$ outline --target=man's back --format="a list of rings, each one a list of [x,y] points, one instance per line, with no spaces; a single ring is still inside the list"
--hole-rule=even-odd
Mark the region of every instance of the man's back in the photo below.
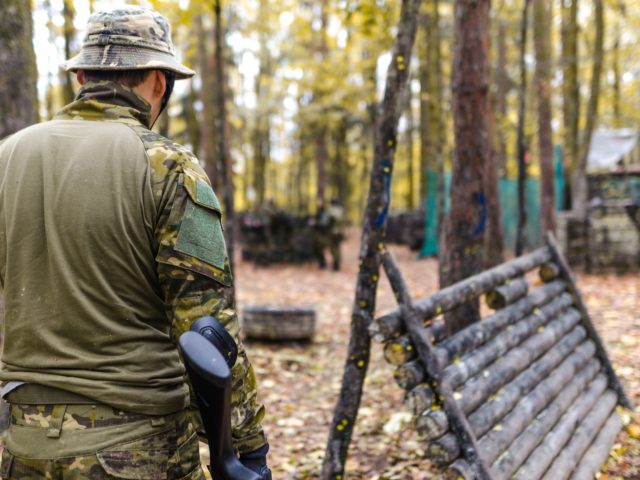
[[[21,131],[0,146],[0,274],[5,292],[5,332],[13,340],[6,345],[3,354],[5,369],[1,378],[38,383],[70,390],[127,410],[163,414],[183,408],[187,397],[176,349],[170,338],[170,325],[159,290],[155,266],[156,246],[154,236],[159,199],[154,197],[151,168],[142,142],[131,127],[123,123],[79,120],[56,120]],[[18,331],[35,333],[21,336]]]

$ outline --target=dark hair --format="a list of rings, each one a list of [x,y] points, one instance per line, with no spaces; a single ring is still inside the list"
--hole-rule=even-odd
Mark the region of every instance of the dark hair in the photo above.
[[[136,87],[145,81],[148,75],[153,70],[149,69],[142,69],[140,70],[85,70],[84,74],[86,81],[112,81],[132,88]]]

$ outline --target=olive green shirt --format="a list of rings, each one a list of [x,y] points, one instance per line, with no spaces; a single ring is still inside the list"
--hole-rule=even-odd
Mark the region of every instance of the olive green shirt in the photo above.
[[[255,376],[239,338],[238,319],[230,297],[231,278],[221,224],[220,204],[196,158],[188,150],[148,129],[150,105],[131,90],[112,82],[86,83],[75,102],[64,108],[54,120],[22,130],[0,144],[0,279],[5,306],[5,339],[0,380],[30,382],[64,389],[128,411],[150,414],[168,414],[189,406],[189,390],[175,341],[198,317],[214,314],[239,342],[239,358],[232,370],[234,382],[232,427],[237,449],[251,451],[265,443],[261,422],[265,409],[257,402]]]

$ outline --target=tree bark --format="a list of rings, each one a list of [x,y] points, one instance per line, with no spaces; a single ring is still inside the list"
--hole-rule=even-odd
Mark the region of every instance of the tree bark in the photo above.
[[[486,199],[486,231],[484,237],[484,249],[485,253],[484,268],[489,268],[501,264],[504,260],[504,248],[503,233],[501,217],[501,209],[498,185],[498,154],[494,146],[493,138],[495,137],[495,118],[490,104],[487,110],[487,117],[488,129],[490,140],[490,154],[485,169],[485,186],[484,184]]]
[[[525,296],[528,292],[528,285],[525,279],[521,277],[510,280],[510,282],[497,287],[486,294],[486,303],[491,309],[498,310],[504,308]]]
[[[202,14],[195,16],[194,20],[196,35],[199,39],[197,53],[201,81],[200,90],[200,98],[203,104],[203,108],[200,117],[200,131],[201,135],[200,142],[201,150],[199,156],[204,165],[204,169],[215,191],[218,193],[221,181],[216,156],[217,134],[215,127],[216,104],[215,99],[215,78],[213,74],[213,57],[208,52],[206,47],[209,43],[203,22]]]
[[[408,77],[409,61],[415,37],[420,0],[403,0],[401,8],[400,21],[391,63],[388,71],[384,97],[377,119],[374,137],[374,164],[371,172],[369,194],[364,218],[359,259],[360,269],[358,275],[351,324],[351,334],[340,394],[334,413],[323,463],[321,478],[325,480],[344,478],[344,467],[356,418],[369,359],[370,343],[368,327],[373,319],[380,262],[379,251],[383,244],[387,213],[389,206],[393,163],[397,140],[397,131],[402,93]]]
[[[513,441],[508,450],[499,456],[497,460],[493,463],[492,468],[498,479],[510,479],[513,475],[526,460],[529,465],[535,465],[540,458],[540,452],[533,452],[554,427],[571,415],[575,418],[585,415],[606,389],[606,377],[602,373],[589,382],[585,390],[583,386],[583,379],[574,380],[555,398],[551,404],[536,417],[536,421],[532,423]],[[520,472],[525,474],[520,478],[537,478],[527,475],[528,468],[520,468]],[[542,468],[541,474],[548,465],[548,461]]]
[[[231,271],[234,272],[234,245],[237,227],[235,219],[233,163],[230,150],[230,127],[227,117],[226,102],[227,82],[224,69],[225,59],[223,44],[224,37],[221,14],[221,0],[215,0],[214,5],[215,29],[215,58],[216,100],[217,104],[215,126],[218,133],[218,150],[220,154],[224,181],[222,186],[223,200],[227,219],[225,233]]]
[[[580,93],[578,81],[578,24],[577,20],[578,0],[562,0],[562,22],[561,37],[562,45],[563,97],[564,163],[567,180],[567,191],[559,193],[564,195],[567,200],[572,201],[569,193],[578,162],[578,129],[580,113]]]
[[[506,22],[503,20],[498,20],[498,30],[497,45],[498,57],[496,75],[496,94],[495,101],[496,109],[495,122],[497,126],[494,133],[497,138],[498,147],[497,152],[498,157],[496,166],[499,179],[506,176],[507,170],[507,156],[504,130],[507,123],[507,105],[506,98],[509,91],[509,77],[507,71],[507,48],[506,44],[507,34]]]
[[[512,324],[512,328],[508,328],[495,336],[492,335],[488,341],[480,347],[473,350],[458,361],[450,364],[443,370],[442,375],[448,381],[452,388],[456,388],[478,373],[497,359],[528,338],[538,330],[567,309],[573,303],[571,298],[567,293],[554,299],[549,303],[540,307],[536,307],[535,312],[528,315],[516,323]]]
[[[455,4],[455,23],[456,41],[454,49],[452,84],[454,127],[456,145],[451,182],[457,187],[450,192],[451,203],[449,214],[446,220],[444,254],[446,283],[451,284],[483,271],[484,249],[484,238],[487,214],[487,202],[485,184],[485,166],[490,160],[490,143],[487,120],[488,109],[489,33],[489,0],[458,0]],[[446,318],[448,334],[455,333],[478,319],[478,300],[466,303]]]
[[[513,381],[505,384],[497,393],[493,395],[468,417],[469,423],[477,439],[489,431],[500,433],[504,430],[504,425],[501,421],[506,414],[523,399],[530,403],[532,398],[528,393],[537,386],[544,385],[540,389],[548,392],[559,391],[571,378],[594,354],[595,348],[592,342],[585,342],[571,355],[572,350],[585,338],[585,330],[578,327],[538,360],[528,366],[526,370]],[[439,454],[438,463],[449,463],[460,456],[461,451],[449,447],[438,449]],[[432,422],[432,429],[430,433],[436,437],[444,434],[448,429],[448,424],[444,421]],[[432,443],[444,446],[455,445],[449,437],[454,437],[453,433],[448,433]],[[484,445],[493,450],[503,451],[508,446],[508,442],[494,444],[490,439],[485,441]],[[524,419],[520,418],[518,425],[527,426],[533,418],[529,416]],[[484,460],[490,463],[494,458],[487,455],[485,451],[481,449]],[[543,409],[550,397],[545,397],[539,402],[544,404],[538,408]]]
[[[547,231],[555,232],[556,225],[555,174],[551,121],[552,117],[551,106],[551,32],[549,26],[551,22],[551,5],[549,0],[535,0],[533,13],[534,19],[534,40],[536,63],[535,76],[538,104],[538,137],[540,161],[541,231],[543,242]]]
[[[568,443],[563,443],[564,447],[562,451],[558,454],[554,455],[555,459],[547,471],[542,480],[566,480],[572,472],[582,455],[615,408],[617,400],[615,393],[611,391],[607,391],[603,396],[599,398],[595,406],[587,415],[580,417],[583,421],[574,433],[573,426],[568,427],[571,429]],[[549,441],[547,445],[552,446],[555,442]]]
[[[463,411],[468,412],[473,411],[494,392],[518,375],[539,356],[543,354],[561,338],[569,332],[580,321],[580,317],[577,311],[571,309],[559,318],[546,325],[543,331],[531,337],[497,361],[488,372],[487,376],[479,376],[465,383],[461,391],[458,401]]]
[[[63,0],[63,14],[64,22],[63,27],[64,49],[65,59],[68,59],[72,57],[72,49],[71,44],[75,35],[74,18],[76,12],[72,0]],[[72,73],[67,71],[61,70],[62,89],[63,95],[63,101],[65,105],[70,103],[75,99],[75,94],[73,86]]]
[[[607,460],[611,446],[615,441],[617,436],[623,425],[622,421],[615,409],[589,448],[584,454],[576,470],[573,472],[572,479],[578,480],[584,478],[595,478],[596,474],[601,470],[601,467]]]
[[[479,443],[487,461],[492,462],[503,452],[507,450],[512,443],[537,417],[545,408],[549,408],[560,395],[567,396],[573,401],[598,372],[599,362],[592,358],[581,370],[577,363],[567,363],[567,361],[547,378],[542,382],[529,394],[521,399],[516,407],[505,417],[500,422],[500,429],[494,428],[481,438]]]
[[[573,199],[572,197],[573,210],[578,213],[579,218],[586,218],[587,212],[588,192],[587,177],[587,161],[590,148],[590,144],[598,113],[598,105],[600,90],[604,49],[604,13],[602,0],[593,0],[594,8],[595,35],[594,46],[594,51],[589,102],[587,108],[585,127],[581,140],[579,152],[579,161],[573,181]]]
[[[33,30],[31,3],[20,0],[3,0],[0,4],[0,15],[3,20],[0,26],[0,44],[4,45],[0,50],[0,108],[0,140],[15,132],[38,121],[37,108],[37,94],[36,90],[37,74],[34,49],[32,44]]]
[[[515,252],[516,256],[520,256],[524,248],[524,232],[526,224],[526,203],[525,194],[527,169],[526,160],[527,149],[525,137],[526,91],[527,77],[525,59],[527,48],[527,38],[528,16],[530,0],[525,0],[523,10],[520,29],[520,60],[519,65],[520,73],[519,96],[517,137],[518,165],[518,222],[516,235]]]

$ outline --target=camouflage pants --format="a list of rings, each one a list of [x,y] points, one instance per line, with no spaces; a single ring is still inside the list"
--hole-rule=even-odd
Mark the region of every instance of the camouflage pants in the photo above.
[[[204,474],[201,468],[197,434],[187,414],[183,412],[161,417],[153,417],[122,412],[103,405],[22,405],[12,404],[11,409],[11,424],[8,432],[0,466],[0,478],[12,480],[30,480],[131,479],[204,480]]]

